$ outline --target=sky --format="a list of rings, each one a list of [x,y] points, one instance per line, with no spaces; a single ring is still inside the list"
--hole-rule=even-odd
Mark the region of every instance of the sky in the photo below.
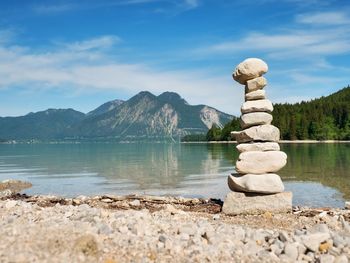
[[[270,70],[265,76],[269,82],[266,91],[269,99],[274,103],[292,103],[328,95],[350,84],[350,1],[346,0],[156,0],[34,0],[0,0],[0,116],[17,116],[50,108],[72,108],[86,113],[108,101],[116,99],[126,100],[138,93],[146,90],[158,95],[166,91],[177,92],[191,104],[206,104],[228,113],[238,115],[244,94],[244,87],[232,80],[232,72],[237,64],[249,57],[257,57],[266,61]]]

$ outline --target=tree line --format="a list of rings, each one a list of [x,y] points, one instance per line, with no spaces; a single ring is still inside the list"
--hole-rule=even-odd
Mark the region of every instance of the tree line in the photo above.
[[[273,118],[273,124],[280,129],[281,135],[281,139],[286,140],[350,140],[350,85],[337,92],[326,97],[323,97],[309,101],[303,101],[299,103],[291,104],[287,103],[274,105]],[[235,117],[232,121],[226,124],[223,128],[213,125],[208,131],[206,135],[188,135],[183,138],[183,141],[191,141],[192,136],[198,141],[224,141],[231,140],[230,132],[240,130],[239,119]]]

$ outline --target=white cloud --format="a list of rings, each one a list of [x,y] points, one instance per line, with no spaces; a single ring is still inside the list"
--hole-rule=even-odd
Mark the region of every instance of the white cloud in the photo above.
[[[37,5],[32,8],[35,13],[45,15],[49,14],[60,13],[70,11],[77,8],[77,5],[74,5],[70,3],[66,3],[62,4],[58,4],[52,5],[48,4],[44,5]]]
[[[225,41],[210,46],[202,47],[193,52],[199,55],[224,54],[237,54],[243,52],[260,52],[264,54],[264,56],[276,59],[297,58],[312,58],[316,56],[322,57],[331,55],[342,54],[350,52],[350,28],[346,27],[337,27],[339,28],[323,29],[315,29],[311,30],[305,29],[301,29],[289,30],[285,32],[275,33],[250,33],[241,39],[230,41]]]
[[[296,21],[299,23],[315,25],[322,25],[320,26],[329,25],[339,25],[350,24],[349,14],[347,14],[344,12],[319,12],[315,13],[301,14],[296,16]]]
[[[110,48],[121,41],[121,40],[118,36],[110,35],[94,38],[88,40],[71,43],[67,45],[68,48],[72,50],[79,51],[83,51],[95,49],[101,49]]]
[[[110,60],[109,53],[102,49],[90,49],[96,45],[81,44],[77,45],[76,43],[68,46],[79,47],[74,49],[62,47],[58,51],[56,45],[51,52],[34,52],[30,48],[6,47],[0,45],[0,88],[15,88],[19,86],[29,90],[43,89],[66,90],[69,86],[73,93],[77,91],[81,92],[94,90],[96,92],[100,92],[115,90],[131,96],[142,90],[147,90],[156,94],[166,91],[176,91],[192,104],[206,104],[217,108],[223,111],[231,113],[237,112],[242,101],[243,89],[233,82],[230,75],[212,77],[208,72],[191,70],[177,71],[161,70],[143,63],[133,64]],[[88,40],[79,43],[90,43]],[[90,41],[95,43],[95,39]],[[235,84],[236,88],[232,89]]]
[[[187,6],[187,7],[191,8],[195,8],[199,6],[199,1],[197,0],[184,0],[184,2]]]

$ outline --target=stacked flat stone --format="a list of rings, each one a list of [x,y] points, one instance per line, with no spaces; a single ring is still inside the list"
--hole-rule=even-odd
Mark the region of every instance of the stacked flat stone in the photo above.
[[[256,214],[268,211],[273,212],[286,212],[291,210],[292,195],[288,192],[284,192],[284,186],[280,176],[275,173],[285,166],[287,162],[287,155],[281,151],[278,143],[280,136],[279,129],[271,124],[273,118],[271,114],[273,110],[273,106],[270,100],[266,99],[264,87],[267,85],[267,81],[262,75],[268,71],[268,67],[266,63],[260,59],[254,58],[250,58],[245,60],[237,66],[233,74],[233,78],[241,84],[245,85],[245,101],[241,108],[241,116],[240,120],[242,131],[232,133],[238,142],[237,149],[240,153],[239,157],[236,163],[236,168],[237,174],[233,174],[228,177],[228,183],[229,187],[233,192],[229,193],[224,203],[223,212],[230,214]]]

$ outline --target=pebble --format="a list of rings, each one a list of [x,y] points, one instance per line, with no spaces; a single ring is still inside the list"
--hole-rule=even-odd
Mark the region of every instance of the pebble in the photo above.
[[[287,243],[284,249],[284,253],[290,260],[295,261],[297,259],[298,255],[298,243]]]
[[[17,201],[15,200],[10,200],[6,202],[5,207],[6,209],[10,209],[14,208],[17,204]]]
[[[130,205],[137,207],[141,205],[141,204],[140,200],[137,199],[133,200],[131,203],[130,201]]]
[[[78,206],[66,205],[55,205],[51,207],[40,207],[34,204],[13,200],[2,200],[0,206],[3,210],[0,219],[0,235],[3,239],[0,243],[0,262],[153,262],[273,262],[327,262],[348,263],[350,254],[350,237],[344,230],[342,226],[349,216],[339,214],[337,222],[329,221],[330,215],[325,215],[327,224],[310,223],[286,230],[278,230],[278,226],[271,225],[271,229],[263,228],[253,228],[243,224],[231,223],[236,217],[229,217],[222,214],[207,215],[185,212],[172,206],[152,213],[146,209],[140,210],[116,210],[90,207],[87,203]],[[281,215],[273,214],[273,220],[277,220]],[[257,220],[265,220],[270,223],[266,218],[262,217]],[[315,221],[319,220],[314,216]],[[249,217],[247,221],[253,218]]]

